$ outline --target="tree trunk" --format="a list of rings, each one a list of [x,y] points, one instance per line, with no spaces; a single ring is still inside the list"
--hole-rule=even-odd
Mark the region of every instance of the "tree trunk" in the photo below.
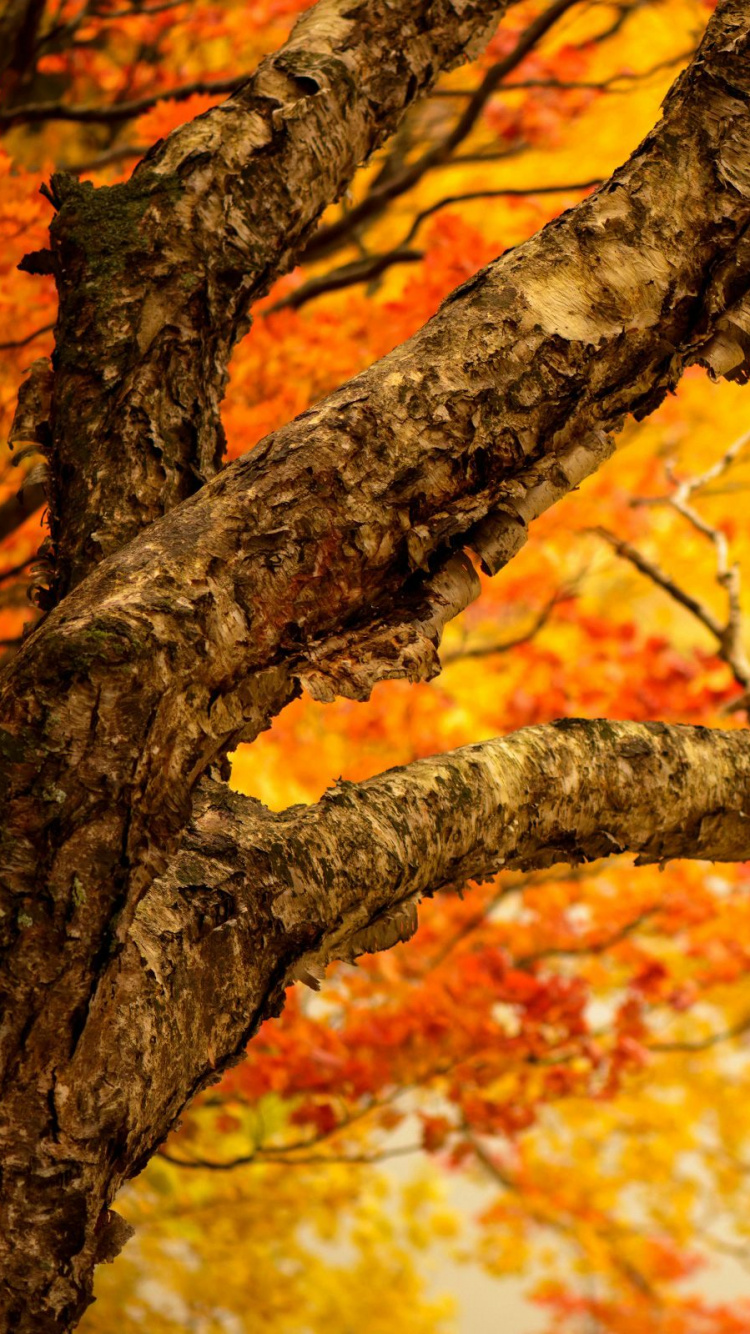
[[[745,379],[750,206],[750,12],[739,0],[719,4],[697,58],[669,95],[660,124],[599,192],[457,290],[422,332],[191,495],[219,463],[218,410],[229,352],[253,299],[286,264],[329,201],[421,88],[487,31],[499,5],[460,0],[387,5],[346,0],[323,0],[243,91],[154,149],[127,185],[97,192],[57,180],[53,247],[62,299],[53,380],[38,368],[19,408],[53,424],[54,593],[72,589],[23,646],[0,679],[2,1026],[0,1030],[3,1165],[0,1308],[10,1329],[58,1334],[73,1328],[90,1298],[94,1263],[114,1253],[124,1231],[108,1208],[119,1185],[143,1166],[192,1095],[236,1057],[263,1017],[278,1010],[290,979],[314,980],[328,959],[386,947],[412,932],[417,898],[503,866],[536,866],[630,849],[645,857],[747,858],[750,758],[746,734],[629,724],[566,722],[421,763],[359,785],[340,785],[314,808],[274,816],[205,776],[241,738],[253,738],[303,685],[318,698],[365,697],[378,679],[433,675],[441,627],[477,593],[467,546],[493,571],[518,551],[531,520],[606,459],[624,414],[646,415],[693,361]]]

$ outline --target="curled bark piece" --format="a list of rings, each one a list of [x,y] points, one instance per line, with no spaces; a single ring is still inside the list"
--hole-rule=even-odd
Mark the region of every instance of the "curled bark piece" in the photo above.
[[[36,358],[31,366],[28,374],[19,388],[17,404],[8,438],[10,445],[19,442],[30,442],[49,447],[50,441],[50,426],[52,414],[52,398],[53,376],[51,363],[48,357]]]
[[[460,553],[449,558],[436,573],[421,581],[381,618],[374,618],[363,628],[356,628],[307,647],[305,665],[292,673],[312,697],[323,702],[331,702],[337,695],[360,700],[368,699],[375,684],[386,679],[429,680],[441,671],[437,650],[445,626],[478,596],[481,587],[470,561]]]

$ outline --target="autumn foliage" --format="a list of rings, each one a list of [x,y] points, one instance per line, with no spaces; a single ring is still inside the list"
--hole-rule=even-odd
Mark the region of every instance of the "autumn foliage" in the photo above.
[[[537,1328],[576,1334],[736,1334],[750,1327],[750,1303],[717,1296],[716,1274],[740,1275],[749,1254],[750,871],[691,863],[635,868],[626,857],[600,864],[511,875],[422,905],[418,935],[407,945],[331,970],[319,993],[291,989],[283,1016],[265,1024],[244,1061],[194,1104],[161,1153],[120,1202],[138,1236],[100,1283],[83,1331],[223,1330],[436,1331],[458,1327],[444,1283],[426,1288],[420,1251],[483,1267],[496,1278],[521,1274],[538,1305]],[[295,701],[255,746],[234,756],[233,784],[276,808],[316,798],[336,778],[359,779],[392,765],[564,715],[744,726],[742,662],[715,630],[734,616],[740,644],[743,596],[731,569],[749,564],[750,447],[743,453],[747,391],[695,371],[647,423],[629,425],[610,464],[536,524],[530,544],[445,634],[442,675],[429,684],[383,683],[368,703]],[[660,100],[706,26],[707,6],[694,0],[601,3],[567,3],[542,39],[512,67],[454,154],[346,237],[336,250],[283,276],[257,309],[254,326],[237,350],[223,416],[232,458],[417,330],[456,285],[574,202],[625,157],[656,120]],[[52,351],[54,279],[17,268],[24,255],[43,248],[51,210],[38,185],[61,167],[104,185],[124,178],[153,141],[206,108],[281,40],[306,0],[194,0],[146,5],[137,0],[49,0],[30,69],[6,72],[0,156],[0,417],[7,440],[20,380],[33,359]],[[42,461],[34,446],[17,439],[0,460],[0,639],[8,653],[39,614],[27,596],[45,518],[12,508],[24,481],[29,495]],[[443,137],[485,71],[513,53],[542,4],[516,4],[479,61],[446,77],[356,181],[356,199]],[[58,107],[121,110],[102,119],[57,119]],[[381,272],[355,283],[351,266],[384,255]],[[471,1211],[455,1207],[464,1180],[477,1186]],[[30,117],[23,108],[49,102],[53,113]]]

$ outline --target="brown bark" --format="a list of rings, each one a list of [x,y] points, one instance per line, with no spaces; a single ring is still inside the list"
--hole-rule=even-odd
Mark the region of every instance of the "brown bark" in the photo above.
[[[9,1247],[11,1281],[4,1316],[17,1331],[65,1329],[71,1309],[60,1320],[36,1308],[29,1323],[24,1312],[26,1269],[37,1276],[53,1246],[74,1248],[71,1277],[83,1286],[97,1260],[112,1258],[129,1234],[107,1207],[121,1182],[136,1173],[166,1136],[187,1101],[239,1058],[262,1019],[281,1010],[286,985],[299,980],[316,987],[329,961],[389,947],[414,933],[420,897],[507,869],[529,869],[632,851],[645,863],[683,857],[740,861],[750,857],[750,743],[746,732],[712,733],[702,728],[568,719],[397,769],[361,784],[338,783],[317,805],[276,815],[218,783],[204,782],[179,855],[142,900],[118,952],[107,960],[73,1052],[55,1068],[50,1094],[50,1119],[31,1174],[23,1155],[18,1183],[13,1169],[23,1141],[17,1129],[6,1162],[5,1244]],[[55,1275],[45,1296],[51,1308],[72,1285]],[[29,1233],[28,1218],[59,1197],[52,1217]],[[11,1189],[16,1184],[25,1208],[15,1218]],[[82,885],[77,908],[86,911]]]
[[[528,520],[591,470],[612,449],[608,435],[628,409],[645,414],[695,357],[713,357],[727,310],[736,309],[746,284],[744,230],[750,217],[744,150],[747,110],[739,91],[750,80],[744,19],[727,7],[712,25],[699,57],[668,100],[664,122],[602,190],[465,285],[415,338],[270,439],[101,567],[56,610],[17,656],[4,682],[9,733],[29,736],[8,798],[17,894],[41,875],[67,903],[75,860],[95,847],[115,875],[109,897],[127,892],[134,903],[186,818],[193,782],[239,735],[254,735],[303,683],[323,698],[336,691],[358,696],[386,675],[422,675],[434,670],[433,622],[471,596],[471,571],[450,550],[462,541],[475,546],[493,569],[524,540]],[[66,797],[46,814],[25,795],[41,773]],[[109,792],[106,814],[91,793]],[[102,901],[102,930],[111,913]]]
[[[176,131],[149,152],[126,184],[96,190],[68,176],[53,177],[52,195],[60,209],[52,227],[53,260],[60,298],[55,361],[51,528],[56,554],[53,597],[58,598],[78,582],[93,562],[110,553],[216,473],[225,447],[219,412],[231,349],[249,326],[249,306],[291,265],[328,204],[342,194],[357,167],[396,126],[409,104],[431,86],[438,74],[482,48],[504,7],[503,0],[331,0],[324,0],[299,20],[288,42],[222,105]]]
[[[197,780],[242,736],[254,736],[303,684],[320,698],[366,695],[376,679],[433,674],[441,625],[475,594],[476,580],[460,546],[473,547],[493,570],[516,552],[532,519],[607,457],[623,413],[647,414],[692,360],[745,377],[749,173],[750,15],[739,0],[719,5],[697,59],[669,95],[663,121],[601,191],[459,289],[419,335],[256,449],[108,559],[67,596],[23,646],[0,679],[1,935],[4,1256],[10,1327],[58,1334],[72,1327],[89,1298],[93,1263],[117,1241],[107,1209],[119,1182],[139,1169],[190,1095],[236,1053],[296,969],[308,973],[337,952],[385,947],[413,926],[414,896],[503,864],[532,865],[629,848],[650,856],[744,857],[749,765],[746,736],[624,724],[573,724],[526,734],[337,791],[309,812],[272,817],[204,779],[188,830]],[[364,21],[369,5],[327,0],[305,22],[248,102],[218,111],[171,137],[126,187],[93,193],[70,187],[55,228],[63,298],[54,389],[56,520],[67,528],[60,587],[184,495],[188,466],[212,468],[225,355],[254,295],[297,237],[404,104],[388,67],[377,126],[356,98],[342,112],[342,67],[359,58],[366,83],[384,34]],[[448,44],[494,5],[431,5]],[[247,199],[266,210],[257,264],[247,247]],[[323,186],[310,205],[293,199],[316,152]],[[416,5],[390,4],[402,53]],[[199,284],[185,297],[177,280],[187,259],[198,262]],[[107,529],[88,546],[83,537],[98,505]],[[110,316],[100,302],[106,273],[116,300]],[[423,84],[433,59],[414,37]],[[275,143],[272,97],[281,103],[283,131]],[[239,244],[247,287],[230,258]]]
[[[29,73],[33,58],[37,33],[43,15],[45,0],[6,0],[0,18],[0,93],[4,102],[15,92],[25,75]]]

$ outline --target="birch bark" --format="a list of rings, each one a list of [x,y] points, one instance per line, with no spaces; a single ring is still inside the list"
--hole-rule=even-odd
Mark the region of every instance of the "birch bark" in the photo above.
[[[503,865],[535,865],[629,849],[647,857],[748,857],[748,755],[746,735],[611,723],[566,723],[438,759],[332,794],[311,811],[273,818],[204,776],[240,738],[253,738],[303,685],[318,697],[365,696],[378,679],[432,675],[441,628],[477,591],[466,547],[494,571],[520,548],[531,520],[606,459],[624,414],[646,415],[693,361],[744,380],[748,345],[750,10],[745,0],[720,3],[696,59],[667,98],[661,123],[598,193],[461,287],[418,335],[185,499],[194,483],[217,466],[217,416],[227,355],[253,297],[309,231],[324,204],[437,68],[486,30],[498,5],[434,3],[435,29],[409,28],[416,6],[386,6],[417,82],[406,98],[389,67],[381,98],[358,95],[385,57],[372,5],[325,0],[240,106],[210,114],[150,154],[126,193],[82,191],[59,182],[53,245],[63,295],[53,389],[56,591],[75,585],[13,659],[0,682],[2,987],[3,1314],[10,1329],[56,1334],[72,1329],[89,1299],[94,1262],[115,1250],[120,1230],[108,1207],[119,1184],[143,1165],[191,1094],[237,1053],[293,975],[312,975],[329,957],[389,945],[412,930],[417,896]],[[263,247],[253,260],[246,198],[263,210]],[[313,163],[325,183],[304,208],[293,195]],[[45,376],[40,371],[21,410],[44,404]],[[322,115],[336,119],[331,152],[319,140]],[[294,178],[284,179],[288,144],[296,144]]]

